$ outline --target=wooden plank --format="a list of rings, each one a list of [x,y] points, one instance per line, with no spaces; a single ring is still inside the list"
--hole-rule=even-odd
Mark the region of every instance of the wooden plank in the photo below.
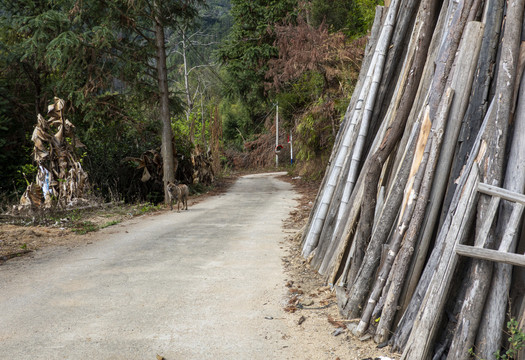
[[[512,265],[517,266],[525,267],[525,255],[504,252],[496,250],[481,248],[465,245],[457,244],[455,250],[458,255],[466,256],[474,258],[493,261]]]
[[[475,246],[480,247],[484,244],[488,236],[494,220],[501,198],[494,195],[490,200],[486,213],[483,219],[482,218],[482,223],[479,231],[476,235]]]
[[[480,183],[478,186],[478,191],[485,194],[493,196],[497,196],[501,198],[506,200],[516,202],[525,205],[525,195],[521,194],[505,189],[495,186],[490,185],[485,183]]]

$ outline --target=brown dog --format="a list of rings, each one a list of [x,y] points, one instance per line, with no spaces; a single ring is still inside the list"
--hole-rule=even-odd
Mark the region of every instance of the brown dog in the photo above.
[[[179,203],[181,200],[182,204],[182,209],[184,210],[188,210],[187,201],[188,196],[189,198],[189,189],[187,185],[183,184],[178,184],[180,185],[177,185],[179,192],[179,196],[177,205],[179,206]]]
[[[180,191],[179,187],[172,182],[168,182],[167,186],[168,198],[169,196],[170,209],[173,210],[173,201],[176,201],[178,205],[180,195]]]
[[[177,185],[172,182],[168,182],[167,188],[170,205],[170,209],[173,210],[173,201],[177,202],[177,211],[180,212],[180,204],[182,201],[182,209],[187,211],[187,199],[189,195],[189,189],[187,185],[183,184],[179,184]]]

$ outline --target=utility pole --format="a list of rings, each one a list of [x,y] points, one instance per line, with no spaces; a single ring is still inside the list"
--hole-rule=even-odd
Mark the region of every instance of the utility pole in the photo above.
[[[278,133],[279,127],[279,111],[278,102],[276,105],[276,141],[275,145],[276,157],[276,167],[278,167],[278,153],[279,137],[278,138],[279,131]]]
[[[290,134],[290,164],[293,165],[293,133],[291,129]]]

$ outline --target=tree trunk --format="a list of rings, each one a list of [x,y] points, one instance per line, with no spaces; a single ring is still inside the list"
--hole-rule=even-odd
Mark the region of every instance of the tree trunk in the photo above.
[[[190,141],[192,145],[195,143],[195,119],[191,119],[191,115],[193,110],[194,105],[192,97],[190,90],[189,79],[189,75],[187,59],[187,48],[186,29],[185,27],[181,30],[182,36],[182,51],[183,61],[184,79],[186,102],[186,107],[185,111],[186,115],[186,122],[189,127],[189,131]]]
[[[206,138],[206,122],[203,101],[203,94],[201,93],[200,103],[201,107],[201,142],[203,145],[204,150],[207,154],[208,150],[208,146]]]
[[[168,203],[169,199],[167,188],[168,181],[174,181],[174,176],[175,172],[174,165],[174,158],[172,140],[173,138],[169,106],[169,96],[167,72],[164,28],[159,16],[157,14],[154,19],[155,38],[155,42],[157,54],[157,60],[156,64],[158,81],[160,109],[160,117],[162,124],[162,148],[163,168],[164,196],[165,203]],[[156,3],[154,5],[156,12],[159,9]]]

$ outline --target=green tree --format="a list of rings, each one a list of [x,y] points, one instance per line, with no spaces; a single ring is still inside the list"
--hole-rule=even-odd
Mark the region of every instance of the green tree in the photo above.
[[[169,181],[174,181],[175,175],[175,165],[172,141],[173,135],[171,125],[172,104],[177,98],[170,94],[168,83],[167,52],[166,45],[169,31],[177,31],[182,24],[194,18],[197,13],[196,5],[198,0],[185,0],[165,2],[159,0],[105,1],[108,10],[108,18],[112,23],[116,23],[116,31],[112,32],[118,38],[115,48],[119,53],[120,57],[127,60],[132,65],[126,69],[125,78],[137,84],[144,84],[144,78],[148,79],[145,84],[152,84],[151,90],[158,105],[160,121],[162,125],[161,137],[162,141],[163,174],[165,201],[169,201],[166,186]],[[139,68],[134,67],[133,64],[140,64]]]
[[[223,64],[226,72],[224,94],[228,103],[244,106],[244,111],[236,111],[236,114],[247,112],[249,118],[245,120],[252,125],[247,127],[240,123],[236,128],[254,128],[263,122],[272,105],[272,101],[267,99],[264,89],[265,74],[268,69],[267,64],[269,60],[278,57],[278,49],[274,46],[275,38],[275,26],[295,17],[297,0],[256,0],[252,1],[242,0],[232,0],[232,7],[231,14],[234,22],[230,34],[224,42],[218,52],[219,59]]]
[[[371,26],[375,15],[375,6],[383,4],[383,0],[313,0],[308,3],[308,7],[311,14],[311,24],[317,27],[323,23],[330,27],[331,31],[340,31],[353,38],[364,36]]]
[[[121,132],[130,130],[129,125],[141,127],[137,120],[150,118],[152,114],[158,114],[162,124],[162,138],[165,166],[165,181],[173,180],[174,174],[170,115],[181,108],[177,96],[169,92],[166,65],[166,32],[173,32],[181,22],[191,20],[196,14],[195,5],[197,0],[166,2],[143,0],[128,1],[22,0],[14,2],[1,2],[0,17],[0,62],[9,66],[2,67],[3,74],[1,90],[3,98],[12,99],[10,106],[26,114],[28,101],[34,102],[34,110],[26,116],[30,125],[38,113],[43,113],[49,100],[56,95],[67,98],[71,108],[68,113],[79,121],[85,134],[101,134],[93,129],[109,122],[122,121],[122,125],[107,128]],[[107,141],[112,141],[111,135],[106,133]]]
[[[107,84],[109,65],[103,66],[102,48],[105,44],[95,24],[76,9],[73,1],[67,0],[44,1],[20,0],[12,2],[4,1],[0,2],[0,97],[3,103],[0,109],[0,150],[1,181],[0,192],[6,192],[14,182],[21,189],[25,184],[17,171],[22,165],[28,162],[32,146],[29,139],[37,114],[46,112],[47,106],[54,95],[68,94],[70,101],[84,102]],[[101,10],[95,4],[93,11]]]

